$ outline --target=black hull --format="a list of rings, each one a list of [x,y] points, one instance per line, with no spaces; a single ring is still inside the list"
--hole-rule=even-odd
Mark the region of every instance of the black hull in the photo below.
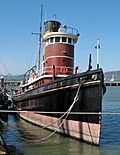
[[[42,85],[37,88],[27,91],[24,93],[17,96],[14,96],[13,101],[14,99],[14,104],[17,110],[23,110],[34,111],[43,113],[39,115],[44,116],[48,116],[48,118],[60,118],[63,114],[65,112],[69,109],[72,104],[74,100],[79,87],[81,85],[78,95],[78,99],[75,103],[71,110],[71,112],[66,119],[66,120],[71,121],[88,123],[93,124],[100,126],[101,118],[100,114],[99,116],[99,112],[101,112],[102,108],[102,98],[104,90],[103,87],[104,89],[103,73],[101,69],[97,70],[91,71],[85,73],[77,74],[73,76],[56,80],[47,84]],[[85,114],[87,113],[97,113],[95,114]],[[98,143],[100,142],[95,142]]]

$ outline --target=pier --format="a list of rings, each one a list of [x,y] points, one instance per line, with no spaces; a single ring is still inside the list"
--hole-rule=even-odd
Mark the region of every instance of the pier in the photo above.
[[[9,94],[13,94],[14,90],[19,90],[20,80],[5,80],[4,84]]]
[[[120,81],[111,81],[113,82],[109,81],[104,83],[107,85],[105,86],[120,86]]]

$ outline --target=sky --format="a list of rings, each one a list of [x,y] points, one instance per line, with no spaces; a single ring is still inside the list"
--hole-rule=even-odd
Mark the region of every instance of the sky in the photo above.
[[[43,16],[43,23],[47,20],[52,20],[56,15],[56,20],[71,27],[77,28],[80,34],[78,41],[75,46],[75,66],[79,66],[79,71],[85,71],[88,66],[88,58],[89,54],[92,54],[92,62],[93,68],[96,68],[96,51],[95,47],[96,45],[97,39],[100,39],[100,46],[101,44],[100,53],[100,66],[105,71],[103,72],[120,70],[120,0],[59,0],[61,1],[53,0],[0,0],[0,74],[13,74],[11,75],[19,74],[23,74],[31,67],[35,65],[37,61],[38,47],[38,36],[30,34],[33,32],[39,32],[41,6],[42,3],[44,7]],[[43,46],[41,50],[42,52]],[[44,30],[44,23],[43,28]]]

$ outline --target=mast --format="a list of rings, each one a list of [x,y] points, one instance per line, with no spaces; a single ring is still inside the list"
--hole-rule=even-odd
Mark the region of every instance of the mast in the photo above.
[[[41,52],[41,44],[42,30],[42,23],[43,9],[43,5],[41,5],[41,10],[40,23],[40,31],[39,36],[38,49],[38,75],[40,75],[40,60],[41,54],[40,56]]]

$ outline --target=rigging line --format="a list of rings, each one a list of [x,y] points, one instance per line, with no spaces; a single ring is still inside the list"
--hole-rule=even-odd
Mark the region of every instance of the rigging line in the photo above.
[[[79,97],[78,98],[79,92],[81,87],[84,82],[83,80],[79,85],[77,92],[74,98],[73,102],[69,108],[65,113],[66,114],[62,115],[62,117],[65,116],[65,117],[60,124],[52,133],[45,137],[41,139],[38,140],[34,139],[36,140],[32,140],[26,139],[15,134],[14,135],[21,139],[30,143],[37,142],[41,142],[49,138],[57,132],[58,130],[63,124],[67,118],[71,111],[75,103],[78,101]],[[0,118],[0,121],[4,124],[2,125],[8,126],[7,123],[3,122]],[[60,119],[60,118],[56,121],[58,122]],[[55,120],[54,125],[56,122]]]
[[[0,64],[4,71],[8,74],[10,74],[7,69],[5,65],[6,64],[4,64],[0,62]]]
[[[26,67],[25,71],[26,70],[29,70],[30,66],[31,66],[33,57],[35,54],[35,45],[34,45],[32,54],[31,55],[30,60],[26,60],[28,61]]]

